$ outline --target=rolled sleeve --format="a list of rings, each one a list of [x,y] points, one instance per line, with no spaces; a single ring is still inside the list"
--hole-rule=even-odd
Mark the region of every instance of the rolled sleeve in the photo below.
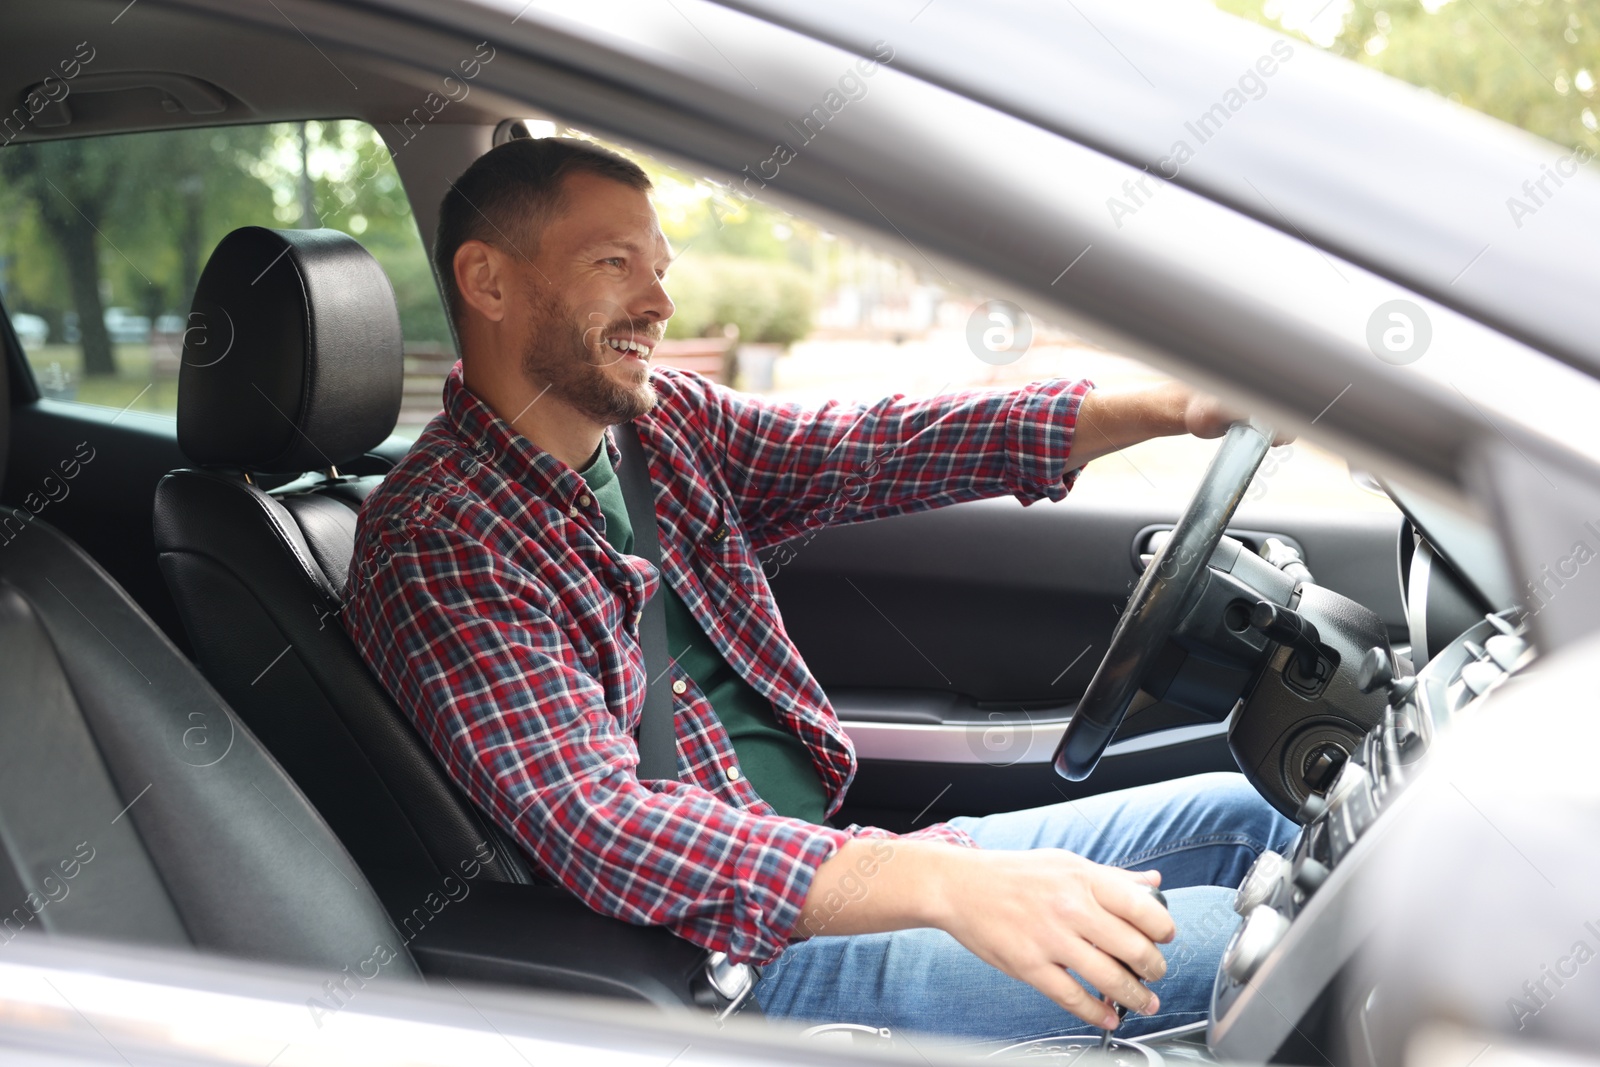
[[[852,836],[846,831],[810,825],[789,818],[773,820],[788,825],[771,834],[756,834],[734,864],[735,908],[726,951],[735,961],[765,963],[778,955],[788,944],[798,924],[818,869]]]
[[[876,827],[852,825],[846,829],[852,836],[867,839],[901,839],[938,841],[967,848],[980,848],[978,844],[968,833],[946,823],[937,823],[906,834],[898,834]]]
[[[1007,491],[1026,506],[1044,498],[1060,502],[1070,491],[1082,468],[1072,466],[1071,457],[1079,411],[1084,398],[1095,386],[1090,380],[1053,379],[1030,384],[1013,393],[1005,421],[1006,451],[1008,459],[1005,477]]]

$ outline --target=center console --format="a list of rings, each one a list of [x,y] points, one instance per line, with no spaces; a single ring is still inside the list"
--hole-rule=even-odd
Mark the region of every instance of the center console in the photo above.
[[[1305,827],[1289,855],[1262,853],[1239,888],[1234,905],[1241,918],[1226,949],[1215,981],[1207,1043],[1221,1058],[1264,1062],[1310,1039],[1304,1020],[1329,993],[1368,935],[1372,918],[1346,889],[1372,857],[1378,842],[1406,803],[1407,787],[1426,767],[1428,749],[1458,715],[1469,714],[1473,704],[1532,657],[1521,627],[1503,612],[1480,619],[1412,677],[1407,662],[1383,649],[1373,649],[1361,665],[1360,684],[1368,692],[1386,691],[1388,703],[1384,716],[1348,755],[1330,755],[1333,765],[1319,769],[1325,790],[1307,796],[1296,817]]]

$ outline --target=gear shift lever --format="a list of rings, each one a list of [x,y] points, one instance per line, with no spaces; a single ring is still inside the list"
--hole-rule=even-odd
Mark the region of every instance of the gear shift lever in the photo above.
[[[1167,908],[1167,903],[1164,895],[1157,887],[1145,885],[1146,889],[1163,908]],[[1106,1029],[1103,1034],[1100,1045],[1101,1051],[1109,1051],[1113,1033],[1112,1029]],[[1116,1013],[1119,1024],[1125,1018],[1128,1008],[1120,1003],[1116,1005]],[[1130,974],[1134,973],[1123,964],[1124,968],[1129,970]]]

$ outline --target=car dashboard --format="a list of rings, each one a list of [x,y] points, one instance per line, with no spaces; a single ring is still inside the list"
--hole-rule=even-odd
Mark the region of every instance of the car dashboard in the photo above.
[[[1427,771],[1429,749],[1460,720],[1473,714],[1484,697],[1531,662],[1535,655],[1515,609],[1482,616],[1413,675],[1404,657],[1371,655],[1363,667],[1363,684],[1388,689],[1389,705],[1384,717],[1333,774],[1325,792],[1308,796],[1297,817],[1304,827],[1290,855],[1263,852],[1242,882],[1233,904],[1239,918],[1215,979],[1207,1041],[1211,1053],[1225,1060],[1325,1062],[1324,1045],[1354,1047],[1348,1035],[1362,1033],[1377,998],[1376,986],[1354,973],[1353,961],[1371,931],[1372,914],[1358,903],[1354,883],[1375,855],[1377,842],[1401,816],[1411,786]],[[1360,1055],[1344,1055],[1333,1061],[1361,1062]]]

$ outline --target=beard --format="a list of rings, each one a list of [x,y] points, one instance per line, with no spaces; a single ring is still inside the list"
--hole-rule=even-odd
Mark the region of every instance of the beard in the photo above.
[[[594,326],[579,327],[580,318],[555,295],[547,290],[535,293],[529,300],[533,329],[522,356],[521,369],[526,381],[595,421],[608,426],[629,422],[651,410],[658,398],[647,373],[634,385],[619,383],[608,374],[606,368],[630,358],[604,344],[605,336],[655,337],[648,323],[641,324],[625,318],[602,328]],[[585,317],[592,322],[597,316],[592,313]]]

